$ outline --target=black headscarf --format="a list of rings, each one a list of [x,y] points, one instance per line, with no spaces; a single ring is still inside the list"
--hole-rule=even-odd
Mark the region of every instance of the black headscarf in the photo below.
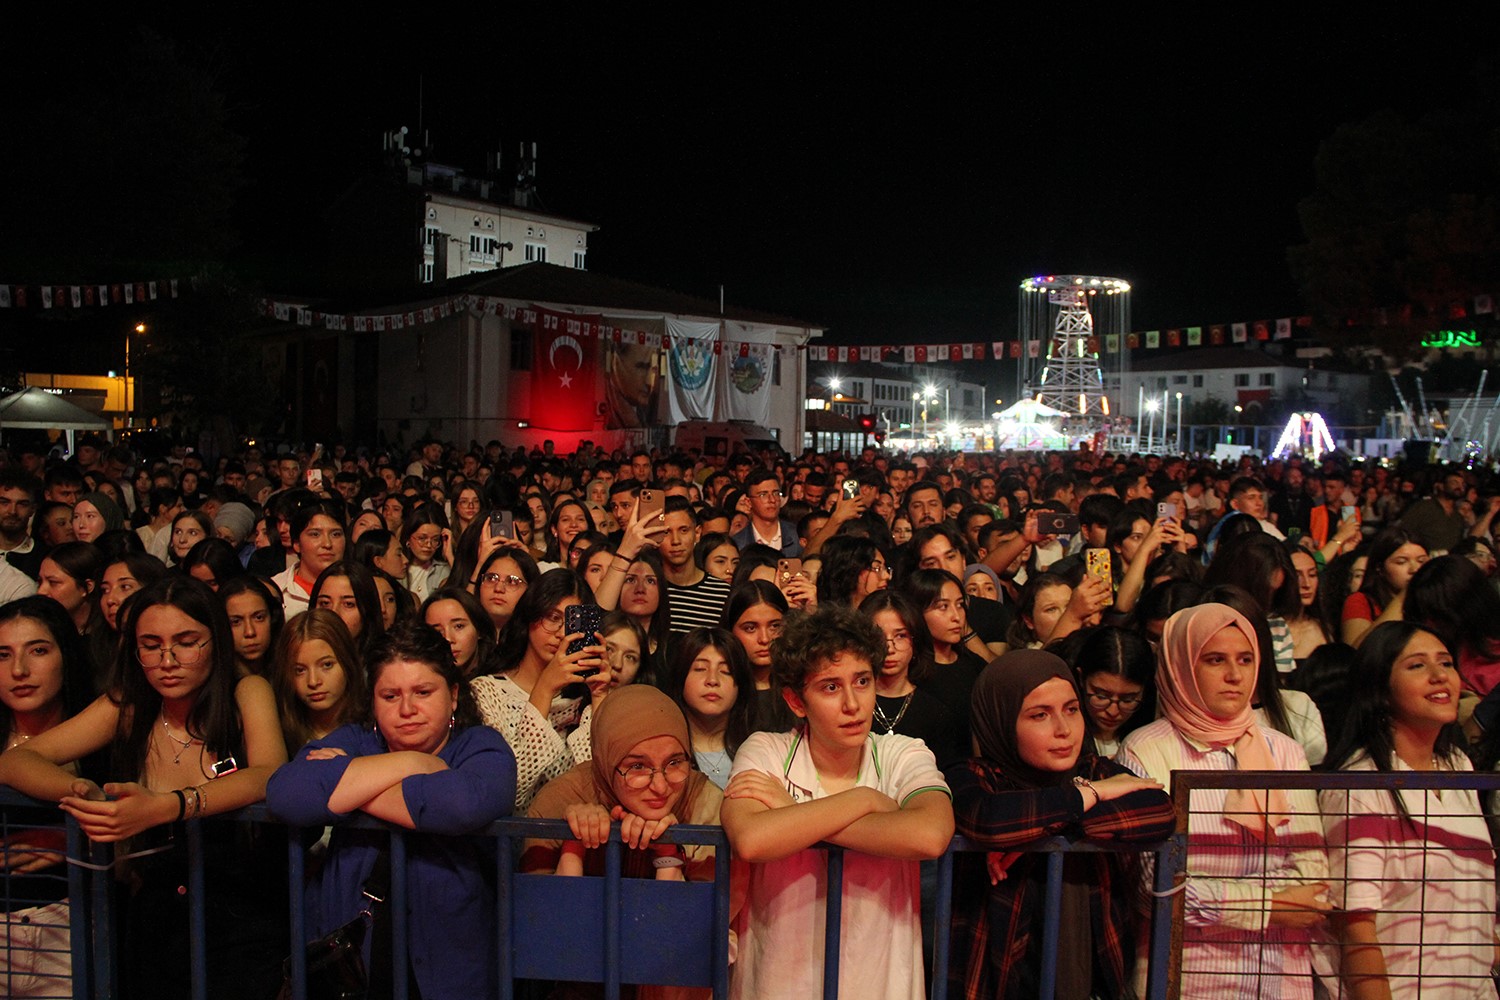
[[[994,660],[980,674],[972,691],[971,714],[972,732],[979,756],[988,760],[1019,785],[1037,787],[1065,784],[1072,780],[1072,772],[1051,772],[1039,770],[1024,762],[1019,754],[1016,737],[1017,722],[1025,700],[1033,690],[1053,677],[1064,679],[1077,690],[1071,670],[1061,658],[1045,651],[1021,649],[1008,652]]]

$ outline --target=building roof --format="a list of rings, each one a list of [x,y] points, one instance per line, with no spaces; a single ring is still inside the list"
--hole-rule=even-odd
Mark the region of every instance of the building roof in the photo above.
[[[823,324],[774,313],[728,305],[721,311],[716,301],[608,276],[595,272],[545,263],[533,262],[491,271],[473,273],[430,286],[435,297],[462,292],[536,302],[547,302],[595,308],[602,310],[621,310],[729,319],[745,322],[823,330]]]
[[[1183,349],[1168,348],[1160,355],[1141,360],[1132,357],[1128,374],[1151,372],[1262,368],[1287,368],[1304,369],[1309,366],[1305,360],[1279,357],[1257,348],[1225,346]]]

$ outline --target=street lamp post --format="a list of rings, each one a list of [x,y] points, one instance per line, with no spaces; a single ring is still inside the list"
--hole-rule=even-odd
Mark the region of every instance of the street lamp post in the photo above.
[[[124,393],[125,424],[127,431],[133,424],[133,396],[130,366],[131,331],[127,330],[125,337],[124,379],[125,380]],[[145,334],[148,326],[143,322],[138,322],[133,329],[136,334]]]
[[[1183,395],[1180,391],[1175,394],[1177,406],[1176,437],[1175,442],[1175,447],[1177,452],[1181,453],[1187,451],[1183,447],[1181,438],[1182,424],[1182,405]]]

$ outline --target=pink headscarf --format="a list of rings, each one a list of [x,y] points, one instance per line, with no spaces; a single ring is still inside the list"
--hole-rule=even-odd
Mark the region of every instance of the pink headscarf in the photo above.
[[[1249,643],[1256,666],[1250,668],[1249,690],[1254,691],[1260,653],[1256,631],[1249,621],[1233,609],[1222,604],[1207,604],[1181,610],[1168,618],[1163,631],[1156,677],[1158,700],[1162,713],[1179,732],[1197,741],[1215,747],[1232,747],[1241,770],[1279,770],[1253,713],[1249,698],[1239,713],[1227,720],[1210,713],[1199,690],[1194,668],[1203,649],[1222,629],[1237,628]],[[1265,839],[1273,828],[1289,820],[1289,802],[1279,789],[1263,790],[1229,790],[1224,817]]]

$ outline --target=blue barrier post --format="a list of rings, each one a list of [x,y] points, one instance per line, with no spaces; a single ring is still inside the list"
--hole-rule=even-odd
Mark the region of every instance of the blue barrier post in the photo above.
[[[185,824],[188,847],[188,899],[189,905],[191,992],[193,1000],[207,1000],[206,925],[206,902],[204,884],[204,865],[201,820],[190,820]]]
[[[88,1000],[92,995],[89,950],[86,946],[89,938],[88,897],[86,870],[80,865],[68,863],[70,945],[72,964],[72,987],[75,1000]],[[66,856],[69,861],[87,859],[87,846],[80,827],[73,817],[65,816]]]
[[[1187,848],[1184,816],[1180,821],[1183,830],[1157,849],[1155,856],[1150,936],[1148,950],[1147,1000],[1165,1000],[1168,994],[1168,985],[1172,980],[1171,971],[1175,915],[1181,894],[1173,891],[1186,877]]]
[[[391,918],[392,940],[392,1000],[408,1000],[409,936],[407,899],[406,842],[404,832],[392,826],[390,830],[389,860],[390,866],[390,886],[387,912]]]
[[[843,847],[827,846],[826,884],[825,937],[824,947],[825,961],[823,992],[824,1000],[838,1000],[838,990],[840,955],[842,894],[844,854]]]
[[[301,828],[287,827],[288,855],[289,916],[290,930],[289,973],[292,989],[292,1000],[306,1000],[306,943],[309,939],[306,930],[305,894],[302,890],[305,879],[305,858],[301,840]]]
[[[716,926],[728,928],[730,920],[731,890],[731,864],[730,853],[726,846],[715,851],[714,913]],[[728,943],[728,934],[719,935],[714,936],[713,973],[713,988],[715,1000],[727,1000],[730,989]]]
[[[1059,850],[1047,853],[1047,871],[1046,894],[1044,908],[1041,964],[1038,1000],[1052,1000],[1055,994],[1061,900],[1065,854]]]
[[[509,832],[503,832],[496,837],[496,919],[498,996],[499,1000],[513,1000],[514,994],[513,956],[514,952],[514,924],[511,914],[511,903],[514,893],[513,885],[515,864],[511,838]]]
[[[956,846],[965,842],[962,837],[955,837],[937,863],[936,897],[934,911],[934,939],[932,953],[932,982],[930,995],[933,1000],[946,1000],[952,911],[953,872]]]
[[[606,1000],[619,1000],[620,976],[619,971],[621,920],[620,897],[620,882],[622,875],[622,857],[623,845],[619,839],[617,830],[612,830],[610,839],[605,846],[606,871],[604,886],[604,983]]]
[[[88,856],[94,868],[93,876],[89,880],[89,914],[93,933],[86,939],[93,953],[93,977],[95,985],[95,996],[100,1000],[113,1000],[116,988],[116,971],[114,961],[114,915],[111,907],[109,874],[112,853],[108,845],[90,842]],[[73,949],[76,956],[78,946]]]

